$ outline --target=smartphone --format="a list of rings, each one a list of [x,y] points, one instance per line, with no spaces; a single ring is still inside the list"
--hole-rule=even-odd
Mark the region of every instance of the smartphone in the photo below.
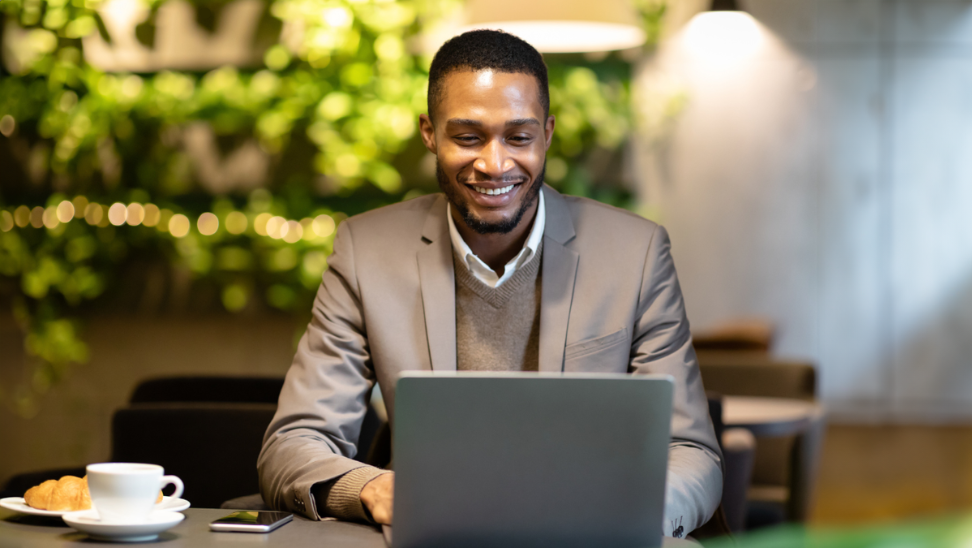
[[[293,519],[293,514],[285,512],[269,511],[238,511],[210,523],[210,530],[221,532],[242,532],[265,533],[272,531],[289,522]]]

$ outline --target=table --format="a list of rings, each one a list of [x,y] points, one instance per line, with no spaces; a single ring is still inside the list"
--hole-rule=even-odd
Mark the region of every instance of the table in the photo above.
[[[208,523],[228,514],[228,510],[191,508],[183,512],[187,518],[175,527],[161,534],[156,544],[166,548],[259,547],[297,548],[304,546],[319,548],[387,548],[382,533],[376,528],[361,524],[333,521],[314,522],[298,516],[290,523],[268,534],[232,533],[215,533],[208,530]],[[100,543],[90,541],[86,535],[70,528],[60,519],[24,515],[0,508],[0,547],[16,546],[20,548],[85,546],[89,548]],[[698,547],[696,543],[681,539],[664,538],[663,548],[679,548]],[[126,546],[121,544],[104,543],[105,546]]]
[[[749,430],[756,437],[779,437],[795,435],[806,432],[813,422],[823,416],[823,408],[815,402],[804,400],[784,398],[725,396],[722,401],[723,405],[723,422],[726,427],[740,427]]]

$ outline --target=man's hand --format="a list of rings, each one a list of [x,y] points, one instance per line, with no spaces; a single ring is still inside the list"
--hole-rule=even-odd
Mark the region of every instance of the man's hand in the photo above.
[[[380,524],[391,525],[392,521],[394,481],[394,473],[390,472],[377,476],[366,484],[363,488],[360,494],[360,499],[375,521]]]

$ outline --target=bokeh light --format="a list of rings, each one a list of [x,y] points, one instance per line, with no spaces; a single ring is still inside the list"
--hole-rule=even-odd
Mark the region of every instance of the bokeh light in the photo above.
[[[227,215],[225,222],[226,229],[230,234],[237,235],[241,234],[246,231],[248,223],[246,215],[237,211],[233,211]]]
[[[242,284],[231,284],[223,289],[222,296],[222,301],[227,310],[234,312],[240,311],[246,306],[248,299],[248,291]]]
[[[215,234],[219,226],[219,222],[217,216],[210,212],[201,214],[197,221],[197,229],[202,234],[208,236]]]
[[[103,209],[99,204],[93,203],[89,203],[85,210],[84,218],[89,225],[97,226],[101,223],[103,216]]]
[[[267,227],[269,220],[274,217],[268,213],[262,213],[257,215],[254,221],[254,231],[259,235],[264,236],[268,236]]]
[[[30,223],[32,227],[36,228],[40,228],[44,226],[44,222],[43,218],[45,209],[41,206],[37,206],[30,211]]]
[[[191,225],[190,221],[185,215],[179,214],[174,214],[168,222],[168,230],[171,235],[177,238],[185,237],[189,232]]]
[[[0,229],[4,232],[8,232],[13,229],[15,225],[13,216],[9,211],[3,210],[0,214]]]
[[[60,223],[57,214],[57,208],[53,206],[43,209],[42,221],[44,226],[49,229],[53,229],[57,227]]]
[[[65,200],[58,205],[56,211],[56,215],[59,222],[66,223],[73,219],[75,215],[75,207],[73,203]]]
[[[323,238],[330,237],[334,232],[336,226],[333,218],[325,214],[320,214],[314,220],[313,225],[313,229],[316,235]]]
[[[79,195],[72,200],[72,204],[74,208],[75,212],[75,218],[80,220],[84,218],[89,201],[85,196]]]
[[[282,228],[285,224],[287,220],[279,216],[274,216],[267,221],[265,230],[267,235],[274,239],[279,239],[283,237]]]
[[[154,227],[159,224],[161,217],[160,209],[155,204],[146,204],[144,208],[144,216],[143,225],[149,227]]]
[[[291,220],[281,226],[281,238],[288,243],[295,243],[301,239],[303,235],[303,228],[299,222]]]
[[[0,118],[0,133],[6,137],[10,137],[13,133],[16,128],[16,121],[13,116],[8,114]]]
[[[116,202],[108,209],[108,219],[111,224],[115,226],[120,226],[126,222],[128,214],[128,209],[124,204]]]
[[[300,225],[302,230],[303,238],[306,241],[311,241],[318,237],[317,236],[313,229],[313,219],[309,218],[305,218],[300,221]]]
[[[30,209],[25,206],[19,206],[14,213],[14,220],[17,227],[24,228],[29,224],[30,220]]]
[[[145,215],[145,209],[140,203],[131,203],[127,208],[127,214],[126,223],[132,226],[137,226],[143,222]]]

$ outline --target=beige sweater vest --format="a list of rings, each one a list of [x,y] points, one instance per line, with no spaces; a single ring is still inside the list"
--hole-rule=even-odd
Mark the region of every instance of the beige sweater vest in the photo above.
[[[456,304],[457,369],[461,371],[538,371],[541,282],[540,274],[542,242],[534,256],[499,287],[491,288],[476,278],[458,256],[454,253]]]
[[[497,288],[491,288],[477,279],[454,252],[456,311],[457,368],[461,371],[538,371],[542,242],[532,259],[515,272],[513,276]],[[360,493],[365,484],[386,471],[369,466],[363,466],[344,475],[329,485],[321,487],[314,496],[321,499],[317,504],[324,503],[319,513],[347,520],[371,520],[360,500]]]

